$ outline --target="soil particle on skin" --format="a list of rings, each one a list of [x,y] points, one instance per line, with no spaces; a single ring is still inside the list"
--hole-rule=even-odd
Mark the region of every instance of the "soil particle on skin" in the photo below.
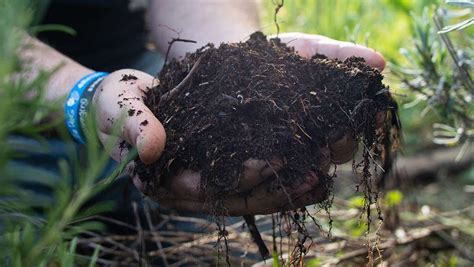
[[[120,142],[119,145],[120,150],[123,151],[124,149],[128,149],[128,150],[132,148],[133,147],[129,144],[124,140]]]
[[[140,123],[141,126],[145,126],[148,125],[148,120],[145,120]]]
[[[139,79],[135,76],[131,74],[123,74],[121,79],[119,80],[121,81],[125,81],[135,80]]]
[[[333,137],[348,134],[358,141],[363,141],[370,150],[380,142],[381,135],[376,132],[376,114],[380,112],[395,112],[396,106],[383,82],[379,71],[366,65],[363,59],[353,57],[344,61],[332,60],[318,54],[310,59],[300,57],[294,50],[274,39],[269,42],[261,32],[255,32],[247,42],[222,44],[217,48],[210,44],[187,56],[180,61],[170,61],[159,75],[160,84],[147,93],[145,103],[163,124],[167,134],[166,148],[158,162],[146,166],[138,160],[136,169],[140,178],[153,188],[144,191],[151,196],[167,177],[175,175],[181,169],[190,169],[201,172],[202,182],[201,187],[209,200],[223,198],[237,189],[242,170],[242,163],[250,157],[269,161],[275,158],[280,158],[285,165],[272,177],[276,186],[269,188],[294,187],[300,185],[304,176],[311,171],[319,174],[322,186],[329,192],[331,185],[331,178],[323,173],[321,163],[325,157],[321,151],[335,141]],[[163,105],[159,106],[161,96],[177,86],[188,74],[199,58],[201,62],[178,95],[170,99]]]
[[[136,100],[140,101],[142,99],[139,97],[124,97],[123,100],[126,101],[132,100]]]
[[[128,114],[130,117],[134,115],[135,113],[135,109],[129,109],[128,112]]]
[[[144,112],[142,110],[138,110],[136,114],[138,116]]]
[[[122,149],[126,148],[126,143],[127,145],[126,141],[121,141],[119,145],[119,148]]]

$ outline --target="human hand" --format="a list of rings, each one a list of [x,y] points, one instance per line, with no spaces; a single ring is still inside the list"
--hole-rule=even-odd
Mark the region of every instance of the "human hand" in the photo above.
[[[94,96],[93,101],[96,108],[96,120],[98,127],[99,138],[103,144],[107,144],[113,133],[119,136],[117,143],[109,153],[114,160],[119,161],[127,154],[129,145],[137,148],[140,159],[144,163],[149,164],[155,161],[159,158],[165,147],[166,135],[165,131],[162,125],[149,109],[143,102],[146,92],[159,82],[150,75],[137,70],[129,69],[123,69],[114,72],[105,77],[97,89]],[[114,133],[117,123],[121,123],[117,133]]]
[[[270,178],[283,167],[281,160],[275,159],[270,162],[254,159],[250,159],[243,163],[242,173],[236,192],[227,196],[224,200],[225,215],[240,215],[263,214],[302,207],[323,201],[328,196],[324,187],[320,185],[321,178],[317,173],[311,172],[306,175],[306,179],[298,186],[292,188],[274,187],[276,179]],[[182,209],[197,212],[209,212],[213,210],[213,206],[205,203],[206,198],[200,189],[201,177],[199,173],[188,170],[183,170],[173,177],[162,177],[162,187],[156,190],[152,185],[135,177],[134,181],[136,186],[147,195],[157,200],[160,204],[178,209]],[[310,57],[317,53],[343,60],[351,56],[364,57],[371,66],[383,69],[385,62],[382,56],[376,52],[368,48],[330,39],[326,37],[295,33],[289,33],[278,36],[284,42],[289,42],[289,46],[294,46],[296,51],[304,57]],[[351,137],[350,133],[336,133],[328,146],[321,148],[320,171],[327,172],[330,163],[341,164],[352,159],[357,147],[356,141]],[[384,116],[379,116],[382,124]]]
[[[289,33],[282,33],[277,36],[281,41],[291,47],[294,47],[296,52],[303,57],[309,58],[317,54],[323,55],[329,58],[335,58],[340,60],[344,60],[352,56],[361,57],[365,60],[368,65],[381,71],[384,69],[386,62],[381,54],[370,48],[352,43],[335,40],[325,36],[295,32]]]
[[[145,163],[150,163],[158,159],[164,149],[166,136],[163,126],[143,103],[143,98],[146,91],[157,83],[152,76],[136,70],[119,70],[106,77],[93,98],[97,108],[97,119],[99,127],[99,136],[102,142],[106,143],[110,137],[115,124],[124,113],[126,115],[118,135],[120,137],[118,144],[125,142],[138,148],[140,159]],[[320,180],[316,173],[309,173],[306,180],[299,186],[295,188],[282,188],[272,191],[268,190],[272,183],[266,179],[282,167],[280,161],[276,159],[269,163],[259,160],[251,159],[243,163],[243,174],[236,194],[227,197],[224,204],[229,215],[237,215],[270,213],[280,210],[301,207],[322,201],[326,197],[324,189],[318,186]],[[373,67],[383,68],[385,62],[379,54],[367,48],[333,40],[325,37],[295,33],[287,33],[279,36],[283,42],[289,42],[301,56],[311,57],[315,53],[323,54],[329,57],[336,57],[344,59],[353,55],[364,57]],[[204,198],[199,187],[201,178],[199,173],[185,170],[163,182],[166,186],[152,195],[162,204],[176,208],[199,212],[206,211],[211,207],[204,206]],[[342,133],[328,147],[322,149],[325,159],[321,170],[327,169],[329,163],[341,164],[350,160],[357,148],[356,142],[347,134]],[[120,160],[129,151],[125,145],[117,145],[111,153],[113,159]],[[134,183],[138,188],[146,193],[150,190],[140,181],[138,177],[134,177]],[[251,192],[245,199],[241,194]]]
[[[93,98],[96,109],[96,117],[101,143],[106,144],[113,136],[116,122],[122,124],[117,134],[119,138],[111,153],[112,158],[119,161],[125,157],[129,151],[127,144],[138,148],[140,160],[146,163],[151,163],[159,158],[164,149],[166,136],[163,126],[147,107],[143,104],[143,98],[148,90],[158,83],[152,76],[136,70],[125,69],[111,73],[102,81]],[[294,205],[302,205],[301,200],[298,200],[298,196],[311,190],[317,185],[319,178],[313,173],[309,174],[305,182],[296,189],[281,189],[268,194],[267,190],[268,184],[264,181],[283,166],[280,160],[272,160],[269,165],[264,161],[251,159],[243,163],[243,172],[237,193],[229,197],[226,201],[229,214],[237,215],[276,212],[288,199],[287,192],[295,196]],[[149,188],[144,185],[137,176],[132,173],[134,183],[138,189],[148,195],[152,195],[160,204],[180,209],[189,210],[198,212],[207,211],[204,205],[204,198],[199,187],[201,178],[199,173],[188,170],[184,170],[176,176],[168,178],[165,182],[166,186],[159,189],[158,193],[148,194]],[[248,197],[248,206],[243,203],[244,199],[240,194],[251,190],[253,195]],[[324,199],[324,192],[313,193],[314,202]],[[266,206],[270,209],[261,209]],[[124,121],[120,119],[125,115]]]
[[[144,163],[151,163],[159,158],[164,149],[166,136],[163,126],[143,103],[143,97],[148,90],[158,83],[152,76],[136,70],[127,69],[114,72],[105,78],[97,90],[93,100],[95,104],[97,112],[96,118],[99,130],[99,138],[106,145],[121,117],[125,116],[118,134],[119,138],[117,144],[111,152],[111,156],[118,161],[124,158],[128,152],[128,148],[124,142],[132,146],[137,147],[140,158]],[[320,178],[314,173],[309,173],[306,180],[299,186],[295,188],[282,188],[269,192],[268,187],[272,185],[266,180],[282,167],[282,162],[277,159],[267,162],[259,160],[251,159],[243,163],[243,173],[236,193],[226,198],[226,207],[229,215],[235,215],[273,213],[283,208],[288,209],[322,201],[326,197],[323,188],[317,187]],[[176,176],[167,178],[164,182],[165,186],[157,192],[150,193],[150,188],[143,184],[137,176],[132,177],[134,182],[138,189],[157,200],[163,205],[175,208],[199,212],[207,212],[211,207],[204,206],[204,198],[200,191],[201,178],[199,173],[188,170],[184,170]],[[324,169],[331,162],[343,162],[350,159],[356,145],[345,137],[340,137],[340,141],[335,141],[330,148],[323,149],[325,157]],[[250,195],[246,199],[241,195],[251,191]],[[145,126],[143,121],[147,121]]]

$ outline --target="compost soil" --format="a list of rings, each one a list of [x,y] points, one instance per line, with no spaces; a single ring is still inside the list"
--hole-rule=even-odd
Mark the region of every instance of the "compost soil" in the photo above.
[[[159,76],[160,83],[147,93],[145,103],[163,124],[167,134],[166,148],[158,162],[146,166],[138,160],[136,170],[140,179],[150,186],[145,192],[153,197],[153,193],[161,186],[165,176],[172,176],[182,169],[200,170],[202,179],[201,189],[209,200],[222,199],[228,194],[236,191],[242,171],[242,163],[249,158],[268,160],[279,158],[285,165],[272,177],[280,186],[297,187],[308,171],[317,172],[322,178],[319,186],[325,186],[329,192],[332,178],[322,172],[323,149],[345,134],[349,134],[358,141],[364,142],[364,149],[373,150],[381,143],[380,134],[376,129],[376,114],[380,112],[392,112],[396,106],[386,86],[382,84],[382,76],[379,71],[366,65],[363,59],[354,57],[341,61],[317,55],[310,59],[300,57],[294,50],[276,39],[268,40],[261,32],[255,32],[247,42],[222,44],[218,47],[210,44],[188,55],[181,60],[174,60],[166,64]],[[179,92],[165,100],[161,97],[181,83]]]

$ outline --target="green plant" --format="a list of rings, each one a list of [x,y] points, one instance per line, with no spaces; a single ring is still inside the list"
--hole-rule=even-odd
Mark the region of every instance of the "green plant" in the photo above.
[[[28,66],[19,61],[17,55],[23,35],[27,28],[33,14],[29,7],[29,0],[11,1],[1,0],[0,5],[0,74],[0,239],[0,258],[2,266],[48,266],[52,264],[63,266],[74,266],[87,263],[92,266],[97,262],[100,247],[96,247],[93,254],[81,257],[76,253],[77,237],[85,231],[100,229],[104,226],[97,222],[85,220],[90,216],[111,208],[109,203],[96,203],[90,208],[84,210],[84,204],[104,189],[112,178],[98,183],[97,178],[102,174],[109,159],[107,152],[115,140],[103,148],[98,140],[96,130],[86,131],[87,141],[85,162],[80,162],[75,147],[71,146],[68,160],[63,159],[58,162],[60,174],[34,167],[27,167],[17,161],[29,153],[48,150],[47,142],[41,137],[44,132],[54,128],[64,132],[60,119],[52,119],[55,112],[63,112],[56,109],[62,105],[44,99],[44,88],[52,72],[42,72],[33,79],[27,79],[20,75]],[[33,144],[20,147],[21,143],[12,142],[11,135],[27,136],[39,140]],[[87,122],[88,129],[96,129],[92,115]],[[48,196],[31,188],[41,188],[52,193]]]
[[[474,85],[471,75],[474,64],[470,47],[473,40],[470,34],[466,32],[469,20],[449,26],[443,28],[445,21],[451,19],[460,19],[468,14],[467,10],[461,12],[439,8],[435,9],[425,8],[423,15],[414,21],[414,47],[409,49],[401,49],[402,53],[409,63],[399,65],[395,64],[391,65],[392,72],[402,81],[404,86],[416,95],[414,102],[406,104],[411,107],[421,103],[427,103],[421,114],[423,116],[430,112],[437,113],[439,122],[433,124],[433,141],[438,144],[449,145],[463,144],[466,148],[474,137],[474,108],[472,104],[474,91]],[[461,1],[447,1],[452,3]],[[473,9],[468,9],[471,14]]]
[[[438,0],[407,1],[403,0],[370,0],[362,1],[340,0],[301,0],[299,1],[285,1],[277,16],[281,32],[295,31],[325,35],[332,38],[367,45],[382,53],[388,61],[400,61],[398,49],[407,44],[409,40],[405,37],[410,24],[411,16],[410,12],[418,12],[425,6],[436,4]],[[272,34],[277,33],[273,21],[275,7],[272,1],[262,1],[263,6],[262,29],[265,33]]]
[[[446,4],[457,5],[455,6],[465,7],[465,9],[457,12],[453,15],[459,18],[464,17],[468,15],[472,15],[470,10],[474,8],[474,4],[472,1],[464,0],[446,0]],[[461,21],[461,22],[443,27],[438,33],[443,34],[454,31],[458,31],[468,27],[472,25],[474,25],[474,17],[472,16],[468,18]]]

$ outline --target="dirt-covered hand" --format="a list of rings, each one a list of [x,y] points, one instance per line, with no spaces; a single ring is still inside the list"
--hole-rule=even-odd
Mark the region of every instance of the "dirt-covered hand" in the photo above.
[[[98,127],[99,137],[103,144],[107,143],[112,134],[118,135],[119,139],[115,147],[111,152],[111,157],[119,162],[128,152],[128,146],[137,147],[140,159],[145,163],[151,163],[157,160],[163,151],[165,145],[166,135],[165,131],[162,125],[142,101],[147,91],[159,82],[150,75],[140,71],[131,69],[122,69],[109,74],[101,83],[95,94],[93,99],[96,109],[96,119]],[[117,129],[116,124],[122,124],[116,133],[112,132]]]
[[[283,162],[276,158],[270,161],[250,159],[243,163],[241,175],[237,189],[225,197],[223,204],[224,208],[218,212],[224,215],[237,216],[260,214],[268,214],[281,211],[294,209],[321,202],[327,198],[327,188],[320,184],[321,178],[314,172],[308,173],[303,181],[297,186],[283,186],[275,176],[283,167]],[[151,191],[154,187],[143,183],[136,175],[133,179],[134,183],[137,188],[163,205],[168,207],[195,212],[216,213],[214,203],[210,203],[200,187],[202,183],[200,173],[189,170],[182,170],[178,175],[171,177],[162,177],[161,187],[156,191]],[[324,173],[328,171],[330,163],[344,163],[351,159],[357,148],[356,142],[346,136],[342,136],[326,148],[321,148],[321,172]]]
[[[295,32],[282,33],[277,36],[281,41],[291,47],[293,47],[298,54],[303,57],[310,58],[318,54],[331,58],[342,60],[355,56],[364,58],[368,65],[381,71],[384,69],[386,62],[382,55],[378,52],[370,48],[352,43],[335,40],[325,36]],[[346,162],[351,159],[357,145],[355,141],[350,137],[350,133],[337,133],[330,147],[332,163],[341,164]],[[381,127],[385,118],[385,113],[377,114],[377,126]]]
[[[243,165],[242,175],[237,190],[225,197],[222,210],[216,211],[214,204],[208,201],[201,188],[201,178],[200,173],[189,170],[182,170],[178,175],[171,177],[165,177],[161,187],[156,191],[150,192],[146,190],[154,188],[145,184],[136,176],[133,180],[135,185],[138,189],[154,199],[164,206],[181,210],[185,210],[195,212],[214,213],[230,216],[238,216],[260,214],[268,214],[284,210],[292,209],[320,202],[327,198],[327,194],[326,189],[318,185],[320,180],[318,176],[314,173],[309,173],[304,181],[298,187],[284,187],[277,183],[277,180],[273,178],[274,172],[278,171],[282,166],[280,160],[274,160],[270,162],[260,161],[262,160],[249,159]]]
[[[280,183],[279,179],[275,179],[279,171],[284,168],[284,162],[278,158],[268,161],[252,159],[243,162],[241,174],[236,190],[227,194],[223,200],[223,208],[217,212],[226,215],[240,216],[241,215],[266,214],[284,210],[294,209],[320,202],[327,198],[327,189],[323,180],[330,164],[342,164],[352,159],[357,147],[357,143],[352,137],[352,133],[338,132],[329,134],[328,146],[319,148],[320,155],[319,162],[319,171],[309,171],[298,185],[285,186]],[[187,170],[182,170],[173,176],[162,176],[159,187],[149,184],[148,180],[142,181],[138,177],[134,177],[134,183],[142,192],[158,201],[160,204],[174,208],[198,212],[216,212],[215,203],[210,203],[202,188],[202,178],[199,172]],[[351,56],[363,57],[371,67],[382,69],[386,63],[380,54],[368,48],[348,43],[336,41],[326,37],[296,33],[286,33],[279,36],[283,42],[295,47],[295,49],[301,56],[310,57],[316,54],[322,54],[331,58],[338,58],[343,60]],[[385,116],[380,115],[382,121]]]

